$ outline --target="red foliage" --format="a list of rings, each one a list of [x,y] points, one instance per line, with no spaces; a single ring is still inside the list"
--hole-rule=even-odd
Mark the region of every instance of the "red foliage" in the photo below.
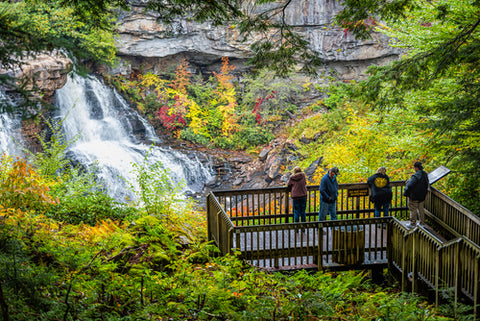
[[[273,91],[268,95],[265,97],[256,99],[256,103],[252,113],[256,115],[256,120],[257,124],[261,125],[261,120],[260,107],[263,103],[275,97],[275,91],[271,90]]]
[[[377,25],[377,23],[375,19],[371,17],[368,18],[363,21],[350,22],[342,21],[342,24],[348,26],[344,28],[344,34],[346,38],[348,34],[348,32],[351,30],[349,29],[354,29],[360,26],[364,26],[368,29],[366,30],[371,30],[373,27]]]
[[[160,121],[162,125],[163,126],[168,129],[173,129],[180,128],[184,126],[185,126],[186,122],[181,113],[175,113],[169,114],[170,108],[167,106],[162,106],[158,112],[157,113],[157,117]]]

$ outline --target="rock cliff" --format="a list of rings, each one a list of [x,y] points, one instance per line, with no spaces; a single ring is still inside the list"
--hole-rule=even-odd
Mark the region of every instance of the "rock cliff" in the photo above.
[[[126,74],[149,71],[160,74],[173,70],[181,59],[186,58],[194,72],[206,74],[221,69],[221,57],[228,56],[231,64],[236,66],[236,72],[240,73],[246,70],[245,63],[251,54],[250,44],[258,39],[260,35],[256,35],[244,41],[237,28],[232,25],[214,27],[208,23],[197,23],[189,19],[179,20],[168,26],[157,22],[158,15],[153,12],[145,12],[144,0],[130,0],[132,11],[121,12],[118,17],[117,41],[118,55],[122,60],[121,64],[111,72],[115,74]],[[292,26],[310,42],[311,48],[318,52],[324,64],[319,71],[342,80],[360,79],[367,68],[371,65],[380,65],[398,58],[400,51],[389,46],[387,37],[380,34],[374,34],[373,39],[361,41],[357,39],[351,34],[333,24],[334,17],[341,9],[339,0],[292,0],[285,11],[285,21]],[[207,185],[211,188],[246,188],[282,185],[288,180],[289,164],[296,161],[298,157],[294,143],[277,139],[271,142],[260,154],[258,158],[247,155],[227,155],[216,157],[215,166],[218,177]],[[321,166],[321,154],[308,170],[310,179],[317,166]],[[321,77],[312,82],[323,82]],[[253,10],[262,10],[267,8],[258,7]]]
[[[133,6],[131,11],[121,13],[118,18],[118,54],[126,63],[117,68],[114,72],[128,74],[131,70],[160,72],[177,63],[179,59],[186,58],[194,69],[206,73],[218,69],[221,57],[228,56],[232,64],[236,64],[238,72],[244,71],[243,64],[250,55],[249,45],[258,35],[243,42],[238,30],[233,26],[212,27],[208,22],[200,24],[187,19],[178,21],[169,26],[158,23],[156,13],[144,11],[143,1],[130,1]],[[286,22],[291,25],[311,43],[311,47],[319,53],[324,62],[322,71],[336,74],[341,79],[358,79],[370,64],[382,64],[398,57],[399,53],[397,49],[388,46],[388,39],[382,35],[376,34],[373,39],[365,41],[357,40],[350,34],[332,24],[335,15],[341,8],[338,0],[292,0],[286,11]]]

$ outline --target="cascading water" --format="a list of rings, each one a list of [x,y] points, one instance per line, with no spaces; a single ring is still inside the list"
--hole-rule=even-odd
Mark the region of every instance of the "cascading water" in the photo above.
[[[56,92],[56,104],[58,108],[58,117],[62,124],[67,140],[76,142],[69,148],[68,155],[76,161],[89,168],[95,165],[97,169],[97,176],[101,179],[108,194],[120,201],[135,198],[133,193],[128,189],[125,179],[130,182],[135,182],[132,163],[143,163],[146,153],[149,164],[159,162],[172,174],[170,178],[174,184],[185,183],[183,193],[196,193],[201,192],[206,182],[212,178],[210,171],[197,159],[192,160],[184,154],[170,148],[159,147],[154,144],[161,142],[150,124],[130,108],[122,97],[115,91],[105,85],[95,78],[87,78],[71,75],[65,86]]]
[[[6,113],[0,113],[0,154],[4,153],[8,155],[17,156],[23,156],[22,147],[23,142],[23,138],[21,132],[21,125],[22,127],[21,119],[19,115],[12,114]],[[13,104],[9,97],[0,89],[0,105],[11,105]]]

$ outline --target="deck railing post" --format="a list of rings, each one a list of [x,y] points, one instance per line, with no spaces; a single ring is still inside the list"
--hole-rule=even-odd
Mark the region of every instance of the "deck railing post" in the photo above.
[[[322,223],[317,223],[317,235],[318,239],[317,256],[317,262],[316,262],[318,270],[322,269],[323,271],[323,228],[321,224]]]
[[[393,249],[392,245],[392,241],[393,225],[392,220],[389,220],[387,227],[387,245],[386,250],[388,266],[388,271],[393,271],[393,267],[392,250]]]
[[[220,211],[217,210],[216,221],[216,235],[215,235],[217,242],[222,242],[224,240],[221,240],[220,235],[221,234],[220,229],[221,229],[220,222]],[[222,255],[224,255],[227,253],[223,253],[223,250],[220,243],[219,246],[222,252]]]
[[[460,257],[459,259],[460,253],[460,243],[457,242],[455,248],[456,254],[455,252],[454,267],[454,315],[458,314],[457,313],[458,296],[459,284],[459,274],[460,266],[459,268],[460,261]]]
[[[356,197],[356,217],[357,219],[360,218],[360,197]]]
[[[278,251],[274,251],[273,253],[274,257],[274,267],[278,269],[279,267],[279,256]],[[276,238],[275,236],[276,242],[276,247],[274,248],[278,249],[279,242],[278,241],[278,229],[275,229]]]
[[[407,254],[406,245],[406,237],[407,236],[403,235],[402,250],[402,261],[401,263],[402,273],[401,288],[404,293],[406,290],[407,280],[408,274],[406,264],[406,252]]]
[[[418,233],[414,233],[413,235],[412,242],[413,242],[412,247],[412,291],[413,293],[417,292],[418,286],[417,264],[417,257],[418,253],[417,248],[418,238],[417,240]]]
[[[440,249],[437,248],[436,250],[435,257],[435,277],[434,275],[435,283],[435,306],[438,307],[439,303],[439,283],[440,263]]]
[[[289,212],[289,192],[286,188],[285,193],[285,212],[286,216],[285,221],[287,224],[289,221],[289,216],[288,218]]]
[[[473,297],[474,305],[474,320],[477,320],[478,310],[478,306],[477,308],[478,302],[478,284],[480,280],[479,279],[479,256],[477,256],[475,260],[474,269],[474,299]]]
[[[232,228],[231,227],[228,231],[227,236],[227,253],[232,253],[233,243],[233,233],[234,229]]]

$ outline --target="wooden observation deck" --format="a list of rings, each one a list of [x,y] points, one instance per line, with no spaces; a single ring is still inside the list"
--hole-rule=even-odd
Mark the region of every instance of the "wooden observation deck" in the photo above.
[[[260,268],[274,271],[304,269],[333,270],[362,269],[381,269],[388,267],[390,273],[400,282],[402,290],[417,292],[428,289],[438,305],[441,291],[447,289],[453,293],[454,299],[466,299],[474,305],[474,316],[478,314],[480,271],[480,218],[436,189],[431,188],[425,202],[427,226],[405,227],[409,217],[407,199],[403,196],[404,182],[392,182],[393,198],[389,217],[375,218],[373,206],[368,199],[367,184],[340,184],[337,205],[338,220],[318,221],[319,201],[319,186],[307,186],[307,223],[293,223],[292,204],[288,190],[283,187],[263,189],[216,191],[210,193],[207,198],[208,238],[216,243],[222,255],[238,251],[243,259]]]

